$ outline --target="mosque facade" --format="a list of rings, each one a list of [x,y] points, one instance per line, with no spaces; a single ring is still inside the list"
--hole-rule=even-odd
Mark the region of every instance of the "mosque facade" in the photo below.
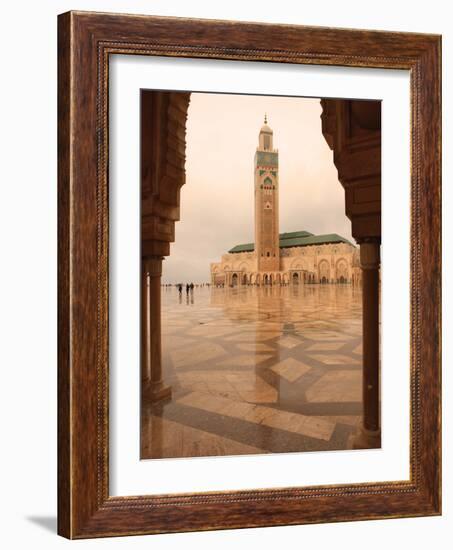
[[[255,243],[237,244],[221,257],[221,262],[211,263],[211,285],[218,286],[305,284],[360,284],[359,249],[346,239],[337,234],[316,235],[306,230],[279,234],[279,167],[278,150],[273,148],[273,130],[268,126],[266,117],[259,133],[259,140],[254,159],[255,236]]]

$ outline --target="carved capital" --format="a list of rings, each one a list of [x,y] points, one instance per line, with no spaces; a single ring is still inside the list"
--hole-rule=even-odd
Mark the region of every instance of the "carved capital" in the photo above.
[[[379,269],[380,263],[380,244],[379,240],[368,240],[370,241],[360,242],[360,265],[362,269],[367,270],[375,270]]]
[[[146,274],[150,277],[160,277],[162,274],[162,265],[163,257],[157,256],[150,256],[143,259],[143,267]]]
[[[367,101],[335,99],[322,99],[321,103],[323,111],[321,116],[322,120],[322,132],[333,153],[333,160],[338,172],[338,178],[345,191],[345,213],[352,223],[352,235],[356,240],[366,237],[380,237],[381,233],[381,122],[380,103],[376,101]]]

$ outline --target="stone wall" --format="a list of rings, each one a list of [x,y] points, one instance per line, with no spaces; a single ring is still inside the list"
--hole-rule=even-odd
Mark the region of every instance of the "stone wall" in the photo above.
[[[328,284],[335,283],[347,283],[360,284],[361,276],[357,247],[349,243],[334,243],[300,247],[284,248],[280,250],[280,271],[258,272],[255,252],[227,253],[223,255],[220,262],[211,264],[211,283],[215,285],[271,284],[320,283]]]

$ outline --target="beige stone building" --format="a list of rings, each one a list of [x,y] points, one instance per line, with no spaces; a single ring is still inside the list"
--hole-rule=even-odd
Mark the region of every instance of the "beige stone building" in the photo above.
[[[358,248],[341,236],[336,234],[315,235],[305,230],[279,234],[279,197],[278,150],[273,148],[273,131],[267,124],[266,116],[259,134],[259,143],[255,153],[254,164],[255,228],[255,242],[236,245],[221,257],[221,262],[211,263],[211,283],[215,285],[236,286],[240,285],[311,284],[346,283],[359,284],[361,279]]]

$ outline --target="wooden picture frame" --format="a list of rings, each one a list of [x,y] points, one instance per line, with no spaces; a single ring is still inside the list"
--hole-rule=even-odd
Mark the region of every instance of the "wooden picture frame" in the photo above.
[[[353,30],[81,12],[70,12],[58,16],[59,67],[58,86],[58,211],[59,299],[58,322],[58,533],[68,538],[80,538],[343,521],[436,515],[441,514],[441,428],[440,325],[441,268],[440,214],[441,210],[441,135],[440,124],[441,96],[440,69],[441,41],[438,35]],[[109,496],[108,443],[109,439],[108,282],[108,113],[109,58],[111,54],[202,58],[410,70],[411,106],[411,382],[410,480],[404,481],[277,489],[124,497]]]

